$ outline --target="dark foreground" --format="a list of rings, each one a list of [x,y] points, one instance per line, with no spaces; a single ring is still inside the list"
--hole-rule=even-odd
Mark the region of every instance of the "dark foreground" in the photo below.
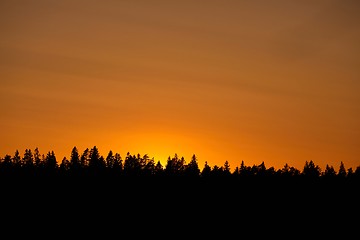
[[[5,178],[1,180],[1,213],[4,230],[11,229],[14,235],[28,233],[42,235],[41,229],[60,237],[71,233],[77,233],[71,237],[99,236],[104,239],[109,234],[119,239],[125,234],[130,238],[151,237],[162,236],[168,239],[184,237],[193,232],[194,236],[226,238],[233,236],[277,236],[300,237],[312,232],[319,236],[334,235],[342,231],[342,237],[349,233],[356,234],[359,224],[360,189],[359,181],[336,181],[302,180],[245,179],[240,180],[226,179],[143,178],[128,178],[116,179],[91,177],[85,178]]]

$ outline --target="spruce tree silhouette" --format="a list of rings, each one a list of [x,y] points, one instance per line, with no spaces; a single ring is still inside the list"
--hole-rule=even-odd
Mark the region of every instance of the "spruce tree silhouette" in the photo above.
[[[52,220],[61,216],[70,222],[69,216],[84,222],[104,220],[111,216],[123,219],[121,227],[132,221],[134,229],[140,231],[142,227],[141,223],[152,222],[158,217],[164,220],[163,224],[172,223],[184,224],[179,219],[186,219],[190,224],[205,223],[210,225],[215,222],[219,227],[223,223],[230,225],[236,223],[238,228],[247,223],[258,224],[278,220],[281,224],[302,223],[303,219],[314,226],[321,223],[351,224],[350,219],[356,219],[358,209],[360,180],[360,167],[346,169],[341,161],[338,172],[328,164],[323,172],[313,161],[305,161],[302,171],[286,164],[280,169],[265,166],[265,161],[258,165],[247,166],[243,161],[232,168],[226,159],[222,166],[210,166],[206,160],[203,168],[199,168],[197,156],[194,154],[188,162],[177,154],[168,158],[165,165],[145,154],[132,155],[128,152],[123,162],[120,154],[109,151],[105,159],[96,146],[90,149],[86,148],[81,155],[76,147],[72,148],[69,161],[65,156],[58,164],[54,151],[49,151],[44,157],[37,148],[33,151],[26,149],[22,157],[17,149],[13,156],[7,154],[0,159],[1,206],[3,217],[18,216],[39,216]],[[175,226],[168,224],[169,229]]]

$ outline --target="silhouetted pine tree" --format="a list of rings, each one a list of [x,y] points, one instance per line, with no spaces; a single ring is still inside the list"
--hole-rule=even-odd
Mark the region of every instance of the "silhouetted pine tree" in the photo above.
[[[185,175],[186,177],[197,178],[200,176],[200,170],[199,168],[197,159],[195,154],[193,154],[191,159],[189,163],[186,166],[184,170],[185,171]]]

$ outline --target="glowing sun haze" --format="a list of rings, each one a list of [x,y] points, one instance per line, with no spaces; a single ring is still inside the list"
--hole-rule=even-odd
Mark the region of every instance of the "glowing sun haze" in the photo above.
[[[337,169],[341,160],[347,168],[360,166],[360,2],[356,0],[276,0],[272,1],[260,0],[158,1],[64,0],[60,1],[50,0],[16,1],[6,0],[0,2],[0,120],[1,134],[0,155],[13,154],[17,148],[22,155],[26,148],[34,149],[38,147],[42,154],[54,149],[58,162],[65,156],[69,158],[72,149],[75,145],[81,153],[87,148],[98,147],[101,155],[106,156],[110,150],[117,152],[124,158],[126,153],[148,155],[165,164],[167,157],[176,153],[189,162],[193,154],[197,155],[200,169],[206,161],[212,166],[222,166],[227,159],[232,170],[244,160],[246,165],[260,164],[263,160],[267,167],[282,168],[285,163],[301,169],[306,161],[312,160],[323,169],[327,163]]]

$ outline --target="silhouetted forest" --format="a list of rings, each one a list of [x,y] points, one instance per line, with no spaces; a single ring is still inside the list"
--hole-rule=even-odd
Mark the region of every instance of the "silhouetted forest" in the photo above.
[[[29,190],[48,189],[49,182],[53,191],[63,190],[65,194],[77,194],[78,189],[85,191],[98,191],[118,192],[136,194],[160,195],[164,194],[187,195],[197,195],[216,196],[222,191],[224,196],[253,196],[261,194],[270,194],[278,196],[282,195],[287,196],[294,194],[301,196],[305,196],[334,193],[342,194],[349,196],[358,192],[360,180],[360,165],[356,169],[346,168],[342,161],[337,168],[329,165],[323,170],[311,160],[305,161],[302,170],[285,164],[281,170],[266,166],[264,162],[258,165],[246,166],[243,160],[236,166],[232,168],[226,159],[221,167],[217,165],[211,166],[206,162],[203,167],[199,166],[197,158],[195,154],[187,161],[175,153],[173,157],[169,157],[164,165],[145,154],[132,154],[128,152],[124,158],[119,154],[110,150],[105,156],[100,153],[98,148],[94,146],[81,152],[75,146],[71,151],[69,159],[65,157],[59,162],[53,150],[41,155],[39,149],[26,149],[22,155],[17,149],[13,155],[5,155],[0,162],[0,170],[1,184],[5,187],[14,185]]]
[[[114,153],[111,149],[106,156],[100,154],[98,149],[95,145],[92,149],[86,148],[83,152],[79,152],[77,147],[73,147],[69,160],[66,156],[59,162],[53,150],[41,155],[38,148],[32,149],[26,149],[22,156],[17,149],[13,156],[6,154],[0,161],[0,177],[45,177],[49,178],[54,177],[96,177],[96,179],[106,178],[133,179],[149,178],[158,179],[163,178],[170,179],[197,180],[195,179],[241,181],[252,180],[256,181],[262,179],[287,181],[291,180],[312,181],[355,181],[360,179],[360,166],[354,168],[346,168],[342,162],[340,162],[338,168],[327,164],[324,170],[322,169],[311,160],[305,161],[302,170],[286,164],[280,170],[273,167],[267,167],[264,162],[258,165],[248,166],[242,161],[232,169],[227,160],[220,166],[216,165],[210,166],[206,161],[203,167],[199,166],[195,153],[189,161],[175,153],[173,157],[169,156],[165,165],[162,165],[160,161],[156,161],[147,155],[136,154],[133,155],[128,152],[124,158],[118,153]]]
[[[0,206],[3,219],[12,219],[6,222],[10,227],[14,227],[13,222],[20,221],[30,223],[31,229],[38,229],[39,223],[33,221],[33,216],[37,216],[43,225],[57,234],[64,233],[64,237],[69,237],[74,228],[80,236],[90,234],[101,226],[103,230],[101,234],[107,233],[118,234],[127,232],[133,237],[164,236],[168,237],[177,236],[188,237],[194,230],[202,237],[212,237],[216,232],[220,238],[235,232],[222,231],[230,226],[234,229],[259,226],[287,227],[283,231],[295,228],[298,235],[305,237],[313,234],[314,228],[308,226],[303,229],[296,229],[305,221],[306,225],[315,226],[319,224],[335,224],[338,229],[342,225],[350,226],[357,223],[358,215],[360,168],[346,168],[341,161],[337,168],[327,165],[324,171],[312,161],[305,161],[302,170],[285,164],[281,170],[266,166],[264,162],[258,165],[246,166],[242,160],[237,167],[231,168],[227,160],[220,166],[211,166],[206,162],[201,168],[195,154],[188,161],[176,154],[168,158],[165,166],[146,155],[127,153],[125,157],[110,150],[105,156],[101,155],[96,145],[81,152],[74,146],[69,159],[65,157],[59,162],[53,150],[41,155],[38,148],[33,150],[27,149],[21,155],[17,149],[13,155],[5,155],[0,162]],[[159,222],[169,234],[153,232]],[[65,224],[59,220],[64,218],[68,226],[78,226],[78,228],[63,227],[61,232],[57,227]],[[199,224],[205,228],[207,232],[200,231]],[[258,236],[258,230],[254,230],[253,236]],[[264,237],[272,234],[262,232]],[[184,227],[185,221],[190,227]],[[320,232],[320,227],[315,228]]]

